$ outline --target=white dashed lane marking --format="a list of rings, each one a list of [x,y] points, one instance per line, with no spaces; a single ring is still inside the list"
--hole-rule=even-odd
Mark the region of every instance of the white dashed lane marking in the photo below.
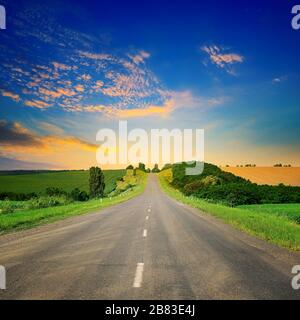
[[[143,277],[144,263],[138,263],[137,266],[134,280],[133,285],[134,288],[140,288],[141,286]]]

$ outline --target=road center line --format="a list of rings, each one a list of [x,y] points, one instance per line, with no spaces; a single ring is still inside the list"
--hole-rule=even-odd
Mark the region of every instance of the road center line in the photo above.
[[[143,237],[147,237],[147,230],[145,228],[143,232]]]
[[[146,220],[149,220],[149,216],[146,216]]]
[[[149,207],[148,212],[151,212],[151,209]]]
[[[140,288],[141,286],[142,281],[143,277],[144,263],[138,263],[137,266],[134,280],[133,285],[134,288]]]

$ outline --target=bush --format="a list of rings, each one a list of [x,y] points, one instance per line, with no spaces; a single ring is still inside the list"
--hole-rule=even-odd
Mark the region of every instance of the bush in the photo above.
[[[40,196],[42,197],[34,198],[28,201],[26,205],[27,209],[35,209],[51,207],[63,205],[70,203],[70,200],[65,196]]]
[[[72,191],[70,195],[72,200],[77,201],[81,201],[81,202],[90,200],[88,195],[85,191],[81,191],[77,188],[76,188],[73,190]]]
[[[5,200],[7,199],[13,201],[26,201],[37,197],[37,194],[35,193],[29,193],[25,194],[23,193],[5,192],[1,192],[0,195],[0,200]]]
[[[15,209],[15,207],[11,201],[7,200],[6,200],[1,203],[1,212],[2,214],[6,214],[13,213]]]
[[[66,195],[67,193],[67,192],[59,188],[55,187],[50,187],[46,188],[46,195],[51,196],[57,196]]]

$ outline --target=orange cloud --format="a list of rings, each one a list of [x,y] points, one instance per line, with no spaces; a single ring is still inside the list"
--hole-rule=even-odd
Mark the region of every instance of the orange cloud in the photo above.
[[[223,53],[221,48],[215,45],[213,46],[206,46],[202,47],[202,51],[203,51],[208,54],[212,63],[216,64],[218,67],[226,69],[228,73],[234,74],[233,70],[229,69],[227,65],[231,65],[235,63],[240,63],[244,62],[244,57],[238,54],[234,53]]]
[[[26,106],[33,107],[41,109],[43,109],[51,106],[51,105],[42,101],[36,100],[31,100],[33,101],[26,100],[25,103]]]
[[[84,86],[82,85],[78,85],[74,87],[76,88],[75,89],[79,92],[84,92]]]
[[[65,70],[66,71],[71,70],[75,70],[78,68],[75,66],[69,66],[62,63],[54,62],[52,62],[53,65],[55,69]]]
[[[55,91],[50,90],[43,88],[39,88],[39,92],[47,96],[51,96],[53,98],[58,98],[62,96],[65,96],[70,97],[76,95],[76,92],[69,89],[59,88]]]
[[[149,58],[150,57],[150,53],[147,52],[142,50],[143,51],[140,51],[137,55],[133,56],[129,55],[129,56],[133,61],[135,64],[139,64],[144,62],[144,60]]]
[[[20,96],[17,94],[12,93],[7,91],[3,91],[1,92],[2,96],[10,98],[15,101],[18,102],[20,101]]]

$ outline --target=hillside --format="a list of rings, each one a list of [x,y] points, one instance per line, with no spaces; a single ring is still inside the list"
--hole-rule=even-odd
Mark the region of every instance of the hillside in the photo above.
[[[222,167],[221,170],[228,172],[246,179],[258,184],[262,184],[277,185],[281,183],[287,185],[296,186],[300,186],[300,167],[293,167],[289,168],[281,167]]]
[[[186,162],[181,164],[174,164],[172,167],[172,180],[171,185],[188,196],[193,196],[204,199],[233,206],[248,204],[277,203],[300,203],[300,187],[296,186],[292,186],[278,185],[274,186],[268,185],[259,185],[250,181],[235,175],[232,173],[223,171],[218,167],[211,164],[205,163],[203,172],[199,175],[192,176],[188,176],[184,173],[187,166]]]

